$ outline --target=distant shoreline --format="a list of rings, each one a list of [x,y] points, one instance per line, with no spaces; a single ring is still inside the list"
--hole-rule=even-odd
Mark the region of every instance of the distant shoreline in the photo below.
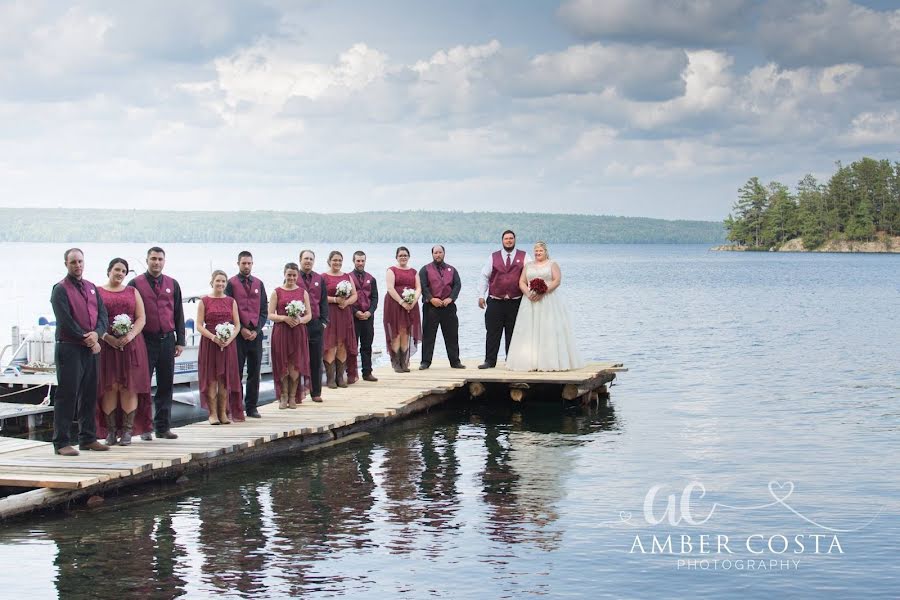
[[[900,253],[900,236],[894,236],[880,235],[876,241],[852,241],[840,239],[832,239],[813,249],[804,248],[802,238],[794,238],[777,247],[767,248],[754,248],[732,244],[719,245],[710,249],[714,251],[763,252],[831,253],[870,253],[885,254]]]
[[[0,242],[63,242],[210,243],[436,243],[474,243],[497,242],[503,230],[512,229],[522,240],[540,240],[553,243],[647,244],[716,244],[726,240],[722,222],[657,219],[601,215],[431,211],[340,213],[312,213],[277,211],[221,211],[217,212],[84,209],[0,208]]]

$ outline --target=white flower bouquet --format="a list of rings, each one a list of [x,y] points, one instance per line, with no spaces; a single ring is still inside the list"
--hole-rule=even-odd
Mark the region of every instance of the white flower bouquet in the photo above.
[[[410,288],[404,288],[401,294],[402,301],[407,304],[412,304],[415,300],[415,290]]]
[[[347,298],[351,296],[353,291],[353,287],[350,281],[344,280],[338,283],[336,291],[336,297]]]
[[[232,338],[235,332],[235,327],[232,323],[228,322],[226,323],[222,323],[216,326],[215,331],[217,338],[223,342],[226,342]]]
[[[302,317],[306,313],[306,308],[303,302],[299,300],[293,300],[285,305],[285,312],[287,316],[294,318]]]
[[[112,323],[111,330],[114,336],[119,337],[123,337],[131,331],[133,327],[132,321],[129,315],[125,314],[120,314],[115,316]]]

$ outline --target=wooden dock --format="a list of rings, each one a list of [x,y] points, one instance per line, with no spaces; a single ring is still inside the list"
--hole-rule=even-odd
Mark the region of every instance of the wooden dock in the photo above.
[[[379,382],[360,381],[346,388],[324,391],[325,402],[320,404],[307,400],[295,410],[279,410],[276,403],[259,407],[263,418],[216,427],[203,422],[176,428],[179,439],[142,442],[137,436],[130,447],[115,446],[108,452],[83,451],[79,457],[63,457],[54,455],[51,443],[12,438],[0,438],[0,486],[22,488],[22,492],[0,498],[0,520],[29,512],[54,507],[156,479],[168,479],[233,462],[256,459],[283,453],[314,450],[359,438],[390,423],[442,403],[458,392],[471,396],[510,397],[516,401],[526,401],[531,397],[589,401],[606,394],[606,387],[624,367],[618,363],[591,363],[579,370],[564,372],[508,372],[500,364],[497,369],[478,370],[476,361],[468,361],[466,370],[435,366],[420,372],[414,364],[410,373],[399,374],[382,369],[375,372]]]

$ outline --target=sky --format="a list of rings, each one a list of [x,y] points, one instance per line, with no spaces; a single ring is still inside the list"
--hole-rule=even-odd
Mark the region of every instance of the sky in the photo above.
[[[140,0],[118,1],[0,0],[0,207],[99,207],[178,210],[287,210],[325,212],[420,209],[470,211],[585,213],[719,221],[729,212],[743,183],[752,176],[793,186],[808,172],[826,181],[838,160],[848,163],[865,156],[900,161],[900,1],[801,0],[461,0],[352,2],[343,0]]]

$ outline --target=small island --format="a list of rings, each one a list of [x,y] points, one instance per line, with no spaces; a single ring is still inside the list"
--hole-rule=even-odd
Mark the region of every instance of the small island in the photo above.
[[[781,182],[772,182],[765,186],[754,176],[738,191],[738,199],[724,223],[730,243],[712,249],[730,251],[846,252],[900,253],[900,163],[865,157],[847,166],[836,163],[836,170],[827,183],[821,184],[811,175],[806,175],[798,184],[794,194]]]

